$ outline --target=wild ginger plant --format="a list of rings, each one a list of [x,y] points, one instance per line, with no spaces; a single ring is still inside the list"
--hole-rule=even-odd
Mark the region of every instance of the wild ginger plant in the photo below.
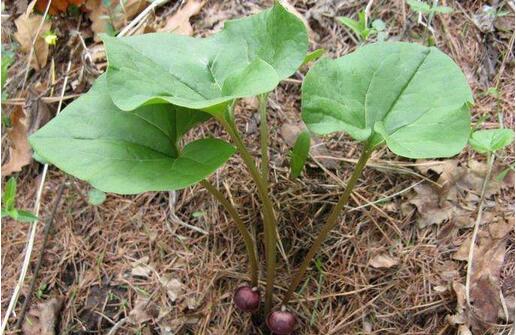
[[[276,261],[276,215],[269,195],[268,174],[268,138],[266,96],[284,79],[293,74],[306,59],[308,36],[303,23],[277,3],[272,8],[250,17],[226,22],[222,31],[208,38],[196,38],[160,33],[121,38],[104,37],[108,61],[108,71],[98,78],[90,91],[68,106],[62,113],[31,137],[30,142],[38,155],[68,173],[88,182],[101,191],[122,194],[136,194],[141,192],[178,190],[200,182],[228,211],[242,236],[248,253],[250,286],[237,289],[234,296],[235,304],[243,311],[254,312],[259,309],[260,295],[258,289],[258,255],[255,242],[233,205],[207,178],[236,152],[240,154],[256,185],[262,208],[266,273],[265,306],[267,325],[275,334],[291,334],[297,322],[297,318],[284,307],[271,313]],[[474,100],[462,72],[450,58],[438,50],[409,43],[376,43],[361,48],[351,54],[335,60],[321,58],[308,73],[302,87],[302,117],[310,131],[322,135],[342,131],[364,144],[363,152],[343,193],[306,256],[283,299],[283,305],[287,304],[328,234],[338,223],[338,218],[374,149],[384,145],[401,157],[414,158],[448,157],[459,153],[467,142],[470,131],[469,106]],[[256,165],[236,126],[233,106],[238,98],[257,96],[260,102],[261,168]],[[229,134],[233,145],[219,139],[207,138],[180,145],[184,133],[211,118],[215,119]],[[308,133],[294,153],[294,177],[300,172],[309,147]]]
[[[256,184],[262,206],[266,268],[265,311],[269,311],[272,305],[272,294],[276,264],[276,215],[269,195],[268,176],[268,130],[266,124],[266,94],[275,89],[281,80],[291,76],[304,61],[308,47],[308,35],[303,22],[276,2],[272,8],[246,18],[226,21],[222,31],[206,38],[196,38],[166,33],[157,33],[121,38],[103,36],[108,62],[107,72],[98,78],[89,92],[68,106],[62,113],[31,137],[30,141],[36,153],[62,170],[89,183],[101,191],[122,194],[136,194],[140,192],[178,190],[197,183],[203,185],[229,212],[244,240],[248,255],[251,286],[256,287],[258,283],[258,257],[252,237],[233,205],[206,178],[238,151]],[[233,106],[238,98],[256,96],[260,99],[262,159],[262,168],[258,169],[236,126]],[[233,145],[219,139],[203,138],[180,147],[180,140],[186,132],[210,118],[215,119],[231,137]],[[256,289],[238,291],[259,302]],[[239,304],[243,310],[256,310],[252,305]]]
[[[470,132],[470,106],[473,102],[472,93],[461,70],[449,57],[437,49],[425,47],[412,43],[397,42],[393,43],[376,43],[365,46],[350,54],[337,59],[322,59],[307,73],[302,86],[302,118],[309,129],[316,134],[325,135],[337,132],[344,132],[363,144],[362,153],[344,191],[330,213],[292,280],[281,302],[286,305],[305,275],[306,271],[328,235],[339,223],[338,218],[349,199],[352,191],[374,150],[385,145],[394,153],[402,157],[415,159],[449,157],[458,154],[467,143]]]

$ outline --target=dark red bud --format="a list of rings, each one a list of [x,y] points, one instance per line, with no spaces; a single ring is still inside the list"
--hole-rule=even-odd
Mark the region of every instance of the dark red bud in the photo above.
[[[292,313],[283,309],[280,311],[275,311],[269,314],[266,320],[266,323],[271,332],[277,335],[288,335],[292,333],[295,329],[297,322],[296,316]]]
[[[260,293],[257,288],[252,288],[248,286],[242,286],[237,289],[233,297],[233,301],[237,308],[243,312],[247,312],[252,313],[258,311],[260,303]]]

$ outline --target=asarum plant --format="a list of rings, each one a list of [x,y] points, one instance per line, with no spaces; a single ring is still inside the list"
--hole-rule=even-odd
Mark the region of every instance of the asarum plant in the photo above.
[[[334,60],[322,59],[306,75],[302,88],[302,118],[309,129],[315,133],[323,135],[342,131],[364,144],[362,153],[343,193],[334,207],[304,259],[283,299],[285,305],[301,281],[309,265],[328,234],[338,223],[339,214],[348,202],[352,190],[374,150],[384,144],[395,154],[409,158],[429,158],[450,157],[460,152],[466,146],[470,132],[470,118],[469,105],[473,103],[472,93],[462,72],[450,58],[436,48],[426,48],[415,43],[378,43],[365,46],[346,56]]]
[[[266,273],[265,302],[266,323],[276,334],[290,334],[297,325],[297,317],[283,307],[271,313],[276,263],[276,216],[269,194],[268,137],[266,96],[281,81],[296,72],[307,56],[308,36],[303,22],[277,3],[272,8],[250,17],[225,22],[223,31],[205,39],[162,33],[120,38],[103,37],[108,59],[108,71],[99,77],[91,89],[29,139],[36,154],[66,172],[88,182],[101,191],[122,194],[177,190],[199,183],[218,200],[229,213],[243,238],[248,255],[250,284],[238,288],[233,297],[236,305],[241,311],[258,312],[261,295],[258,289],[258,256],[255,242],[232,203],[206,178],[225,163],[237,150],[256,184],[262,207]],[[295,275],[282,301],[285,306],[297,288],[311,262],[329,233],[339,223],[338,218],[367,162],[376,148],[385,145],[395,154],[409,158],[451,157],[463,149],[470,134],[469,106],[473,101],[472,94],[461,71],[453,61],[439,50],[410,43],[377,43],[362,47],[353,53],[337,59],[322,58],[306,75],[302,88],[302,117],[309,130],[320,135],[343,131],[363,144],[363,152],[345,189]],[[261,164],[259,168],[245,146],[235,123],[233,106],[238,98],[259,97]],[[212,117],[228,132],[233,144],[214,138],[199,139],[182,146],[181,139],[188,131]],[[298,176],[308,153],[309,136],[306,132],[293,150],[293,177]]]
[[[123,194],[133,194],[150,191],[178,190],[199,182],[228,210],[244,239],[249,258],[251,286],[256,287],[258,282],[258,262],[255,244],[248,230],[232,205],[206,178],[226,162],[235,151],[233,146],[219,139],[199,139],[180,148],[180,139],[189,130],[210,118],[217,120],[229,134],[256,184],[263,207],[267,277],[266,281],[265,310],[270,311],[276,263],[276,220],[272,202],[268,195],[268,130],[266,126],[266,94],[274,89],[280,81],[292,75],[304,61],[308,47],[308,35],[303,22],[277,3],[273,7],[253,16],[241,19],[226,21],[222,31],[207,38],[196,38],[166,33],[156,33],[123,38],[103,37],[108,61],[107,73],[99,77],[89,92],[72,103],[57,117],[31,137],[30,142],[38,155],[68,173],[88,182],[99,190]],[[253,158],[245,147],[234,121],[233,108],[236,98],[260,96],[262,148],[262,173],[258,169]]]

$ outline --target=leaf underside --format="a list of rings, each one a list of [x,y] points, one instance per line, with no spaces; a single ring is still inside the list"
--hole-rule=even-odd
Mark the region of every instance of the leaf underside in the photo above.
[[[141,105],[165,102],[189,108],[203,110],[213,114],[222,113],[226,105],[236,98],[254,96],[273,90],[281,80],[292,75],[303,62],[308,46],[308,37],[304,25],[298,18],[276,3],[274,7],[252,16],[242,19],[226,21],[222,31],[207,38],[196,38],[166,33],[157,33],[121,38],[104,37],[109,66],[107,71],[109,91],[114,103],[122,110],[133,110]]]
[[[401,156],[412,158],[426,158],[447,157],[455,155],[466,145],[470,130],[470,114],[468,105],[473,103],[472,93],[461,70],[449,57],[437,49],[404,42],[392,43],[387,42],[367,45],[348,55],[334,60],[322,59],[306,75],[302,89],[303,100],[302,104],[304,121],[311,130],[321,135],[342,131],[359,141],[371,141],[375,145],[384,141],[391,151]]]
[[[140,107],[132,112],[122,111],[114,105],[107,91],[106,76],[99,77],[90,91],[73,102],[56,118],[30,137],[30,142],[36,152],[42,157],[66,172],[88,182],[101,191],[123,194],[133,194],[148,191],[160,191],[180,189],[202,180],[223,164],[234,152],[234,148],[224,141],[215,139],[201,139],[188,144],[180,151],[177,145],[178,141],[190,128],[210,117],[205,113],[167,104]]]

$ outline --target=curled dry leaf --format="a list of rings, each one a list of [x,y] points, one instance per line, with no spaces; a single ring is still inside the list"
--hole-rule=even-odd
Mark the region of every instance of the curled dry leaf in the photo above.
[[[394,258],[391,256],[387,254],[380,254],[376,256],[369,260],[368,265],[373,267],[376,268],[390,268],[398,264],[399,264],[399,260]]]
[[[25,335],[56,335],[56,327],[58,316],[63,304],[63,298],[53,298],[45,302],[37,304],[36,307],[31,309],[23,322],[22,329]]]
[[[44,22],[38,36],[36,38],[36,34],[43,18],[43,16],[34,14],[32,12],[35,2],[27,7],[27,11],[16,19],[15,23],[17,30],[14,34],[15,39],[20,43],[20,50],[24,53],[29,54],[33,46],[33,41],[35,38],[34,47],[34,53],[31,61],[31,65],[35,70],[39,70],[46,65],[49,52],[49,46],[44,39],[44,34],[51,30],[51,21],[46,21]]]
[[[21,171],[22,167],[32,162],[32,149],[28,141],[28,125],[26,113],[22,106],[15,106],[14,110],[10,115],[12,127],[8,131],[7,136],[11,142],[11,146],[9,149],[9,159],[1,168],[1,172],[4,177],[12,174],[12,173]]]
[[[182,35],[193,35],[193,29],[189,21],[191,17],[198,14],[205,3],[205,1],[195,0],[189,0],[173,15],[169,18],[168,18],[164,27],[158,30],[162,32],[170,32]]]

